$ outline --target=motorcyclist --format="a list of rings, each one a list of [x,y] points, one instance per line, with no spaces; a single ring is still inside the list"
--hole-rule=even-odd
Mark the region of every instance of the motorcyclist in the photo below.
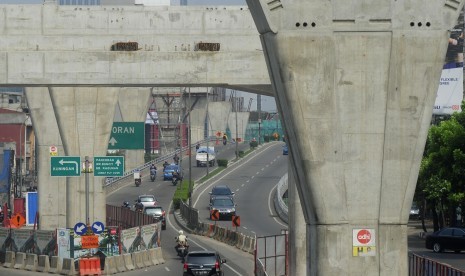
[[[179,163],[179,156],[177,154],[176,152],[173,158],[173,159],[176,165],[177,164]]]
[[[157,170],[156,166],[154,165],[156,164],[152,164],[150,167],[150,172],[151,178],[155,176],[156,176]]]
[[[176,251],[178,251],[178,249],[180,246],[184,246],[187,250],[189,246],[187,240],[187,236],[183,234],[183,231],[181,230],[179,230],[178,234],[180,234],[176,237],[175,238],[176,243],[177,241],[177,245],[175,247]]]
[[[130,209],[130,205],[128,201],[124,201],[123,204],[123,206],[121,207],[125,208]]]
[[[142,204],[140,199],[138,199],[136,204],[135,205],[135,209],[136,213],[137,211],[142,212],[144,207],[144,205]]]
[[[163,164],[163,168],[165,169],[169,164],[166,160]]]

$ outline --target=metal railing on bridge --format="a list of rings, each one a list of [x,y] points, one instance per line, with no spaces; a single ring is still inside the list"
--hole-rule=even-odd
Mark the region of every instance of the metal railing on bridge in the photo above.
[[[121,229],[126,229],[134,227],[139,226],[147,225],[155,223],[153,216],[134,211],[124,207],[114,206],[106,204],[106,213],[107,217],[106,221],[106,225],[118,226]]]

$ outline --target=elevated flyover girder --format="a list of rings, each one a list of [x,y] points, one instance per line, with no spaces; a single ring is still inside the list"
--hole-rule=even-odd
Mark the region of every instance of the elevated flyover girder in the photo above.
[[[87,86],[163,87],[212,86],[232,87],[246,91],[252,91],[272,96],[270,83],[261,48],[259,37],[248,9],[240,6],[217,9],[201,7],[172,6],[168,7],[149,7],[127,6],[121,7],[99,6],[58,6],[48,5],[0,5],[0,23],[4,26],[0,31],[1,40],[0,47],[0,84],[11,86]],[[137,51],[114,51],[116,43],[136,43]],[[219,45],[215,47],[198,47],[204,44]]]
[[[455,23],[464,1],[385,1],[247,0],[261,37],[265,56],[280,112],[283,116],[286,128],[286,136],[291,152],[291,164],[306,224],[306,236],[300,231],[291,231],[291,244],[307,242],[307,249],[294,247],[296,259],[291,260],[291,273],[306,271],[308,275],[407,275],[407,223],[427,133],[447,47],[448,31]],[[369,230],[371,243],[365,246],[359,242],[356,228]],[[305,258],[308,263],[295,263]]]

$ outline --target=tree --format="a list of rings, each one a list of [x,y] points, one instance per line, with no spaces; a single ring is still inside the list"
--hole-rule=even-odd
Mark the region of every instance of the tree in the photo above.
[[[438,125],[430,128],[420,169],[416,193],[416,199],[426,202],[424,206],[432,212],[435,231],[445,226],[447,219],[454,222],[454,211],[457,206],[464,205],[465,193],[465,112],[453,114],[449,120],[443,121]],[[465,110],[465,102],[462,102],[462,110]]]

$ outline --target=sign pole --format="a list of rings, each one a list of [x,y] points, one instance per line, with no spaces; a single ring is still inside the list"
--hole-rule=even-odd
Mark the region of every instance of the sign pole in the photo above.
[[[90,222],[89,219],[89,172],[88,174],[89,168],[89,157],[87,156],[85,156],[85,192],[86,210],[86,223],[88,226]]]

